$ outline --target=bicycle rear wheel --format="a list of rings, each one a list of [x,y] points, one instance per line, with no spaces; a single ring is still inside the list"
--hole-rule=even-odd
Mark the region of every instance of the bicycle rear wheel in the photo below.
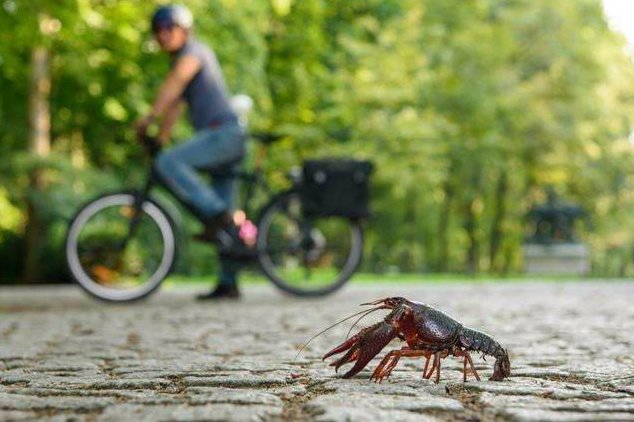
[[[144,202],[137,213],[134,208],[135,198],[134,194],[122,192],[102,196],[92,201],[79,210],[69,225],[65,248],[68,267],[73,278],[90,294],[100,299],[115,302],[123,302],[137,300],[147,296],[157,288],[172,268],[176,254],[176,239],[172,223],[167,213],[155,202],[149,199]]]
[[[320,296],[328,294],[342,287],[357,269],[362,257],[363,239],[361,225],[356,221],[341,217],[307,218],[302,215],[299,193],[290,191],[274,199],[263,211],[258,226],[259,230],[257,244],[259,261],[266,276],[278,287],[284,291],[299,296]]]

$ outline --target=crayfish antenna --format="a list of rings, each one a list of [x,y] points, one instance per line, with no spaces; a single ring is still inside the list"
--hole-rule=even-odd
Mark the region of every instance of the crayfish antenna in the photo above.
[[[368,309],[355,313],[339,321],[324,329],[312,337],[305,343],[302,346],[296,355],[294,359],[295,361],[301,353],[308,345],[311,342],[316,338],[323,334],[329,330],[346,321],[359,315],[364,314],[368,314],[382,308],[372,309],[368,310]]]
[[[382,298],[374,301],[365,303],[361,303],[360,306],[372,306],[384,303],[389,298]]]
[[[354,328],[361,320],[374,311],[383,309],[383,307],[379,307],[370,310],[366,313],[360,316],[353,324],[348,331],[346,335],[346,339],[348,339],[350,335],[350,334]]]

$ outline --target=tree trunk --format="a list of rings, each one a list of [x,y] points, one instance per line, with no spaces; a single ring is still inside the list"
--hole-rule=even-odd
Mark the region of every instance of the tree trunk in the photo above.
[[[503,229],[503,223],[506,217],[506,196],[508,192],[508,173],[504,169],[500,175],[495,191],[494,206],[494,214],[491,227],[489,257],[489,264],[491,272],[498,272],[502,269],[498,262],[498,258],[501,242],[504,234]]]
[[[448,175],[444,185],[444,199],[441,207],[438,228],[438,252],[435,266],[435,270],[440,272],[447,271],[449,267],[449,229],[451,209],[455,193],[453,185],[453,181],[455,164],[452,158],[448,174]]]
[[[477,233],[477,217],[474,208],[474,201],[468,201],[465,205],[465,221],[464,226],[469,242],[467,253],[465,269],[467,274],[476,274],[479,270],[478,262],[479,260],[479,251],[480,247],[479,240]]]
[[[416,249],[412,247],[416,244],[423,243],[422,240],[417,238],[417,229],[419,222],[418,223],[416,208],[418,200],[418,193],[416,189],[409,189],[407,196],[406,207],[404,219],[404,223],[407,228],[404,234],[405,240],[408,246],[406,255],[402,263],[403,267],[402,269],[408,272],[418,271],[421,269],[416,267],[416,263],[418,260],[416,254]]]
[[[41,158],[46,157],[50,151],[50,122],[49,97],[51,84],[49,66],[50,53],[45,47],[37,47],[32,51],[29,108],[30,135],[29,140],[29,151],[34,157]],[[33,201],[32,193],[40,190],[44,184],[41,170],[35,168],[30,176],[30,193],[27,197],[27,221],[25,231],[25,243],[23,277],[23,281],[29,283],[38,281],[41,273],[39,251],[39,247],[42,243],[42,239],[45,232],[45,228],[40,220],[37,208]]]

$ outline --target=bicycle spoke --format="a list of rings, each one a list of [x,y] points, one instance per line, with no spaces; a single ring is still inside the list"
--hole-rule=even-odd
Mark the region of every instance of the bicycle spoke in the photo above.
[[[262,218],[258,240],[260,251],[259,258],[265,273],[282,289],[298,294],[322,294],[332,290],[344,283],[354,270],[360,259],[360,252],[362,241],[360,227],[349,220],[340,218],[306,219],[301,212],[301,205],[297,194],[289,194],[275,206],[270,208]]]
[[[312,272],[310,267],[308,266],[306,266],[304,267],[305,271],[305,279],[310,281]]]
[[[67,244],[67,256],[72,275],[85,289],[96,296],[109,300],[131,300],[142,296],[158,286],[169,270],[174,258],[174,236],[170,223],[161,210],[151,203],[144,203],[143,210],[138,213],[131,205],[135,199],[130,194],[115,194],[100,198],[89,204],[78,214],[71,224]]]

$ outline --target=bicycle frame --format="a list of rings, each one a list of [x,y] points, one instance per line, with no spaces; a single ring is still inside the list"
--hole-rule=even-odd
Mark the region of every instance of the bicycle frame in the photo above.
[[[116,301],[129,301],[144,297],[156,289],[172,268],[178,247],[178,226],[176,216],[154,199],[153,190],[157,184],[165,189],[199,221],[206,222],[187,202],[174,193],[155,170],[154,161],[159,151],[158,145],[151,146],[148,141],[149,158],[147,177],[137,189],[103,195],[82,207],[70,223],[66,244],[69,267],[75,280],[92,295],[105,300]],[[349,219],[341,225],[321,225],[320,217],[316,219],[302,214],[300,173],[289,173],[290,189],[272,190],[263,170],[268,145],[276,140],[270,136],[260,138],[253,163],[246,169],[234,166],[205,170],[212,177],[224,177],[228,181],[245,183],[239,188],[238,204],[250,220],[257,225],[256,254],[229,253],[220,256],[245,265],[257,262],[264,275],[283,291],[300,296],[320,296],[336,290],[346,282],[356,269],[360,261],[363,244],[361,227],[357,221]],[[120,253],[128,249],[137,237],[143,238],[146,212],[158,227],[166,240],[161,257],[170,259],[160,262],[164,273],[147,273],[159,274],[158,278],[147,278],[143,275],[131,273],[132,277],[142,277],[139,281],[152,288],[128,296],[111,293],[108,285],[102,286],[100,275],[87,272],[80,260],[82,253],[79,242],[82,231],[92,217],[113,204],[118,207],[114,215],[127,231],[117,230],[112,239],[117,241],[102,252],[108,255],[94,257],[91,269],[105,262],[106,269],[114,271],[113,277],[117,278],[120,271],[128,271],[126,254]],[[316,285],[302,284],[313,281],[313,267],[321,272],[322,263],[328,279],[325,285],[318,279]],[[345,229],[346,238],[341,250],[336,247],[330,250],[327,243],[332,239],[338,239]],[[279,233],[291,233],[290,237],[280,238]],[[105,259],[112,256],[116,252],[115,261]],[[290,266],[284,266],[287,258]]]
[[[240,182],[245,182],[247,185],[244,194],[244,198],[240,206],[247,216],[253,216],[256,210],[253,207],[252,200],[257,188],[261,188],[268,197],[272,196],[272,191],[264,176],[263,170],[263,166],[266,156],[266,147],[259,143],[255,161],[252,171],[228,169],[212,169],[205,171],[212,177],[227,177]],[[184,201],[171,191],[167,185],[160,178],[154,170],[154,160],[158,154],[158,149],[152,145],[152,141],[148,138],[143,140],[150,157],[150,166],[145,184],[142,189],[137,192],[133,206],[133,215],[131,219],[128,233],[121,246],[124,250],[130,238],[135,235],[141,213],[141,208],[150,195],[150,191],[158,184],[168,191],[175,200],[182,205],[195,217],[204,224],[206,218],[201,216],[190,204]]]

